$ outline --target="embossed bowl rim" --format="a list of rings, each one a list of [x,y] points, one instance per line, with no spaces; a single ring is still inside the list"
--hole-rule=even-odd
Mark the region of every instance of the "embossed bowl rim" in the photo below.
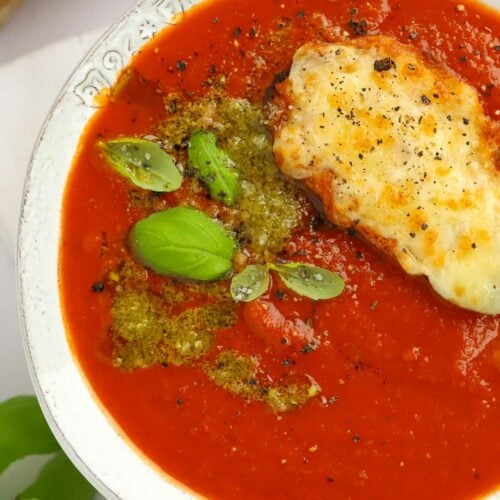
[[[93,395],[69,348],[62,316],[58,287],[58,257],[62,203],[65,184],[81,134],[88,120],[95,111],[94,96],[99,90],[112,84],[120,70],[138,48],[164,26],[181,22],[184,11],[203,0],[142,0],[121,17],[98,41],[78,66],[60,93],[42,129],[35,147],[26,179],[18,239],[18,301],[26,356],[35,391],[51,428],[64,450],[90,482],[108,499],[147,500],[190,498],[197,495],[162,472],[136,449],[112,422],[111,418]],[[500,0],[487,0],[490,5],[500,8]],[[500,499],[500,492],[490,497]]]

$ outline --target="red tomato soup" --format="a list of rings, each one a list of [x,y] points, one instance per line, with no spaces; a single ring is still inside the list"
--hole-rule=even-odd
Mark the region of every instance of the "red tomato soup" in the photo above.
[[[299,195],[301,221],[279,251],[279,259],[313,264],[340,273],[347,286],[336,299],[314,301],[293,292],[273,273],[269,290],[255,301],[235,304],[236,321],[215,331],[212,349],[193,363],[171,360],[135,366],[118,366],[113,307],[122,288],[124,264],[142,268],[141,286],[153,294],[171,280],[133,262],[127,238],[133,225],[153,212],[191,203],[213,217],[228,210],[187,179],[180,190],[169,193],[151,193],[136,187],[110,167],[99,143],[118,137],[158,137],[162,124],[182,107],[214,92],[232,98],[243,98],[260,107],[280,73],[289,69],[295,50],[309,40],[331,40],[383,34],[427,52],[477,90],[486,113],[495,121],[500,113],[500,16],[477,3],[427,0],[212,0],[190,9],[180,24],[165,29],[139,51],[86,128],[66,188],[60,256],[60,287],[69,339],[77,359],[96,396],[125,435],[162,470],[199,494],[212,498],[472,498],[500,489],[500,316],[474,313],[457,307],[435,295],[425,278],[411,277],[352,232],[338,229],[325,222],[303,193]],[[207,366],[224,350],[258,359],[260,383],[259,398],[214,382]],[[283,411],[266,403],[271,386],[282,380],[310,381],[311,393],[300,403]],[[175,305],[177,315],[205,300],[188,294]]]

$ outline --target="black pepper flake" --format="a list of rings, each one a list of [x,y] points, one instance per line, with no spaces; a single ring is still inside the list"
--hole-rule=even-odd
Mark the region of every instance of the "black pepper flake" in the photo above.
[[[467,57],[465,56],[460,56],[459,58],[460,62],[465,63],[467,62]]]
[[[409,233],[409,234],[411,238],[415,238],[416,234],[412,232]]]
[[[301,352],[305,354],[306,354],[310,353],[314,351],[316,346],[313,344],[309,343],[302,347]]]
[[[476,242],[472,243],[471,247],[474,249],[478,248],[477,247],[476,243],[474,243]]]
[[[416,70],[416,66],[412,64],[408,64],[407,68],[409,69],[407,70],[414,71]]]
[[[279,300],[283,300],[283,299],[285,295],[284,291],[277,289],[274,293],[275,297]]]
[[[431,104],[431,100],[425,95],[422,95],[421,98],[421,102],[426,105],[430,105]]]
[[[310,229],[313,231],[319,228],[323,223],[323,219],[319,216],[315,215],[310,219],[309,224]]]
[[[375,71],[379,72],[386,71],[390,70],[392,68],[396,68],[396,65],[394,61],[388,57],[378,60],[377,59],[374,63],[374,67]]]
[[[279,72],[274,75],[273,82],[274,84],[281,83],[288,77],[289,73],[289,71],[288,70],[284,70]]]
[[[360,442],[360,437],[356,435],[353,438],[353,442],[357,444],[358,443]]]
[[[179,71],[184,71],[187,67],[187,62],[183,60],[179,60],[178,62],[177,60],[176,66]]]
[[[104,291],[105,287],[104,283],[102,282],[97,282],[93,284],[92,284],[91,288],[92,292],[96,293],[100,293]]]
[[[177,406],[179,407],[183,405],[183,400],[181,398],[177,398],[176,401]]]
[[[366,20],[356,21],[351,19],[348,23],[348,25],[353,31],[356,36],[362,36],[367,34],[367,28],[368,24]]]
[[[356,259],[361,260],[363,258],[363,254],[359,251],[356,251],[355,254]]]
[[[218,17],[214,17],[212,21],[214,25],[215,24],[217,24],[221,21],[220,20]]]
[[[358,158],[362,160],[364,157],[362,153],[359,153],[358,156]]]
[[[175,114],[177,111],[177,104],[176,100],[171,100],[169,104],[169,110],[171,114]]]
[[[339,48],[337,49],[336,49],[335,53],[337,56],[341,54],[342,52],[343,51]]]
[[[306,15],[304,11],[303,10],[299,10],[301,11],[298,11],[297,16],[298,18],[303,19],[304,19]]]
[[[424,230],[426,230],[428,228],[428,224],[424,223],[421,225],[421,229]]]
[[[233,30],[233,34],[235,37],[239,37],[240,36],[242,31],[241,28],[242,27],[238,27]]]
[[[463,121],[464,125],[469,125],[470,122],[469,119],[465,118],[463,118]]]

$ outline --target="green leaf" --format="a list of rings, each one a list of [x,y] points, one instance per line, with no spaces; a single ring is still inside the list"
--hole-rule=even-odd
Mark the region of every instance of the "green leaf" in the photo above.
[[[0,403],[0,473],[4,471],[11,463],[28,455],[52,453],[60,448],[46,422],[36,398],[32,396],[18,396]]]
[[[213,133],[201,130],[194,133],[189,142],[188,153],[190,165],[197,169],[199,178],[207,185],[211,196],[229,206],[234,205],[239,183],[239,177],[238,172],[234,167],[234,163],[226,153],[216,145],[216,137]]]
[[[171,156],[161,149],[157,143],[146,140],[134,138],[120,138],[99,144],[110,164],[121,174],[130,180],[133,184],[144,189],[160,192],[168,192],[177,190],[182,185],[182,177]]]
[[[328,299],[339,296],[344,290],[345,284],[341,277],[337,274],[325,269],[307,264],[293,263],[279,264],[268,264],[268,268],[278,272],[282,280],[287,286],[298,294],[315,300]]]
[[[163,211],[157,212],[138,222],[133,228],[130,234],[130,243],[133,255],[143,264],[163,275],[206,281],[211,281],[227,276],[231,271],[235,245],[233,240],[223,227],[198,210],[182,207],[178,207]]]
[[[94,498],[96,492],[92,485],[86,480],[66,456],[61,450],[42,468],[35,482],[15,498],[18,500],[90,500]]]
[[[230,292],[233,299],[238,302],[239,301],[248,302],[256,299],[266,292],[269,286],[269,273],[265,265],[249,265],[240,273],[233,277],[230,288]]]

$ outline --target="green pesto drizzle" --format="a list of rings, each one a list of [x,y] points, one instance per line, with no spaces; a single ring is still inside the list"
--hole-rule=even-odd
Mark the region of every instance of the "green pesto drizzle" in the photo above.
[[[209,130],[215,133],[219,145],[231,158],[240,174],[241,192],[235,205],[229,225],[236,231],[243,246],[248,246],[251,251],[260,254],[267,252],[274,253],[279,252],[300,222],[300,211],[299,194],[294,185],[283,178],[274,164],[271,137],[265,126],[261,109],[246,100],[209,96],[190,103],[182,105],[176,104],[175,111],[159,130],[164,146],[169,153],[176,156],[179,163],[187,165],[186,149],[190,137],[197,130]],[[176,96],[170,96],[170,101],[175,100]],[[172,108],[167,103],[167,109]]]
[[[129,258],[107,274],[106,286],[113,290],[111,337],[113,347],[112,360],[116,367],[123,370],[134,370],[157,365],[186,365],[201,368],[214,384],[247,401],[266,403],[273,412],[284,412],[301,406],[319,393],[318,387],[312,383],[288,383],[277,381],[272,386],[259,370],[258,362],[255,358],[230,350],[223,350],[215,355],[216,338],[219,332],[236,324],[238,306],[232,299],[227,279],[211,283],[188,282],[166,277],[152,289],[147,269]],[[215,134],[219,145],[233,160],[240,176],[241,190],[234,207],[225,207],[219,213],[219,217],[226,227],[238,238],[241,249],[246,248],[257,262],[279,252],[301,222],[300,194],[294,185],[284,180],[273,162],[271,137],[265,127],[260,108],[245,100],[211,96],[189,103],[173,95],[167,100],[166,107],[171,110],[170,117],[156,132],[164,150],[168,151],[183,169],[185,177],[193,177],[194,173],[190,171],[187,152],[189,139],[196,130],[206,130]],[[163,199],[154,195],[138,193],[131,189],[129,195],[130,206],[155,211],[166,208]],[[196,205],[196,199],[205,188],[197,179],[184,183],[190,203]]]
[[[147,276],[140,266],[129,262],[119,270],[111,272],[110,276],[117,283],[111,310],[112,322],[111,333],[113,345],[112,361],[115,366],[125,370],[132,370],[160,364],[166,365],[170,364],[179,365],[190,364],[206,355],[212,348],[216,332],[234,325],[237,320],[235,304],[228,298],[228,293],[220,293],[221,288],[227,288],[227,284],[222,283],[205,288],[201,284],[184,285],[173,280],[166,280],[159,293],[153,293],[149,288]],[[176,309],[190,300],[197,300],[196,305],[177,313]]]
[[[309,399],[317,395],[320,389],[315,385],[302,383],[280,384],[273,386],[262,383],[259,379],[258,364],[254,357],[241,355],[234,351],[228,350],[220,353],[217,358],[215,364],[205,366],[209,378],[217,385],[249,401],[260,401],[266,403],[274,412],[285,412],[304,405]]]

